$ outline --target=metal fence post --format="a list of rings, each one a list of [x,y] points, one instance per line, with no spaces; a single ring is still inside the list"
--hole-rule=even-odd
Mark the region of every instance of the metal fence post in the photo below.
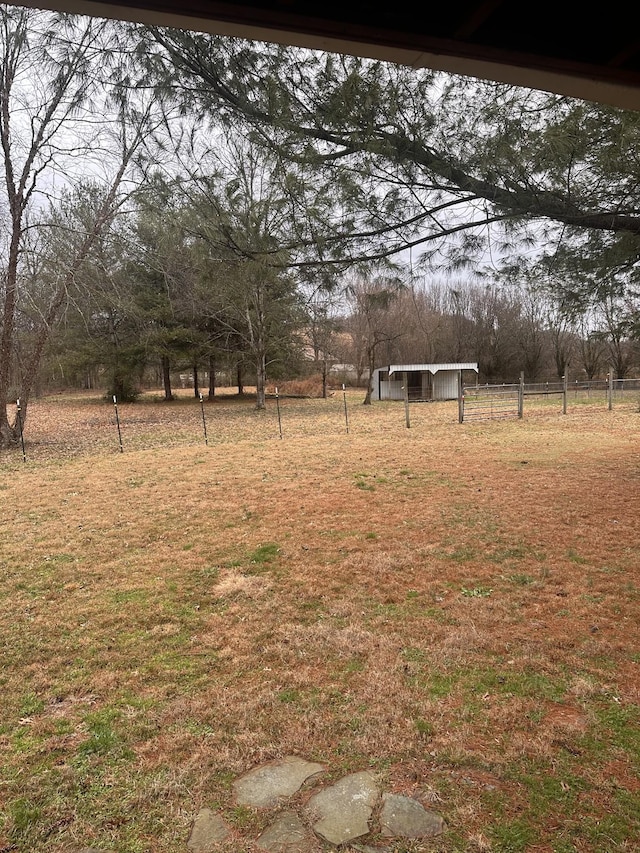
[[[345,384],[343,382],[342,386],[343,394],[344,412],[346,429],[346,433],[349,434],[349,424],[347,404]]]
[[[117,399],[116,395],[112,396],[114,406],[117,429],[119,444],[119,449],[122,454],[124,452],[123,447],[122,437],[119,416],[118,412]]]
[[[279,431],[279,437],[281,441],[283,439],[282,426],[280,408],[279,401],[278,386],[275,389],[275,394],[277,414],[278,423]]]
[[[200,403],[203,428],[205,445],[208,446],[207,426],[206,423],[205,412],[203,399],[203,395],[199,393],[199,401]]]
[[[23,463],[27,461],[26,457],[23,426],[22,415],[21,411],[20,398],[16,399],[16,414],[19,430],[22,453]]]

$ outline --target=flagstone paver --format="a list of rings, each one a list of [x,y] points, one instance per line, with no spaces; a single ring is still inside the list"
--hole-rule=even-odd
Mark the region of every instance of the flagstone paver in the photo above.
[[[379,819],[382,835],[387,837],[418,838],[434,837],[444,832],[445,822],[439,813],[427,810],[417,801],[409,797],[387,793],[383,794],[383,804]]]
[[[322,790],[310,799],[307,807],[309,815],[314,819],[313,829],[321,837],[335,845],[343,844],[365,835],[370,831],[369,824],[374,807],[379,797],[379,790],[373,775],[365,770],[342,778],[335,784]]]
[[[280,815],[278,819],[258,838],[256,844],[259,849],[272,853],[316,853],[318,846],[314,837],[301,821],[296,812],[288,811]]]
[[[203,808],[195,818],[187,845],[188,849],[194,853],[211,853],[219,849],[219,845],[226,840],[230,833],[229,828],[222,817],[208,808]]]
[[[236,780],[233,786],[237,804],[260,808],[268,808],[277,805],[281,800],[297,793],[305,781],[325,771],[324,765],[307,761],[295,756],[288,756],[280,760],[269,763],[253,769]]]

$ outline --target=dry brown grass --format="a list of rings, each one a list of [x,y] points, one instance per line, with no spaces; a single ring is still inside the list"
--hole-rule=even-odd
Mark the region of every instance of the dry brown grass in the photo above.
[[[275,412],[256,413],[250,400],[221,399],[207,406],[209,448],[202,443],[199,405],[186,398],[172,405],[149,401],[120,407],[125,452],[119,454],[111,407],[94,399],[62,398],[33,404],[25,466],[17,453],[2,456],[0,551],[2,682],[0,745],[6,775],[0,793],[6,806],[0,848],[58,852],[93,843],[123,851],[182,851],[193,813],[203,805],[223,808],[241,831],[257,832],[267,818],[234,810],[229,789],[233,775],[272,757],[293,753],[326,763],[333,774],[371,766],[389,787],[438,804],[451,829],[433,850],[616,851],[638,836],[639,701],[639,414],[633,409],[574,408],[564,419],[555,406],[535,410],[524,420],[458,426],[454,404],[413,406],[410,431],[400,404],[361,407],[352,395],[350,433],[345,434],[341,394],[330,400],[282,401],[284,440],[280,442]]]

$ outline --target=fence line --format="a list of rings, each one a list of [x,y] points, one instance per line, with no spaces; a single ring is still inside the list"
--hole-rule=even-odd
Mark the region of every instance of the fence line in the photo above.
[[[487,384],[462,387],[459,405],[459,421],[516,417],[523,418],[524,398],[532,398],[545,399],[556,396],[562,397],[562,412],[566,414],[568,399],[603,397],[611,410],[615,400],[622,400],[627,396],[640,393],[640,378],[614,380],[609,375],[606,379],[569,381],[568,378],[549,382],[525,383],[523,377],[520,383],[493,385]]]

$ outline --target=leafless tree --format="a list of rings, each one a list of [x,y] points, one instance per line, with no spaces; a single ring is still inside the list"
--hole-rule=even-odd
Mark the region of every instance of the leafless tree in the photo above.
[[[99,234],[106,228],[123,201],[123,184],[135,155],[145,142],[152,106],[130,107],[116,97],[117,87],[113,85],[117,73],[105,58],[107,45],[115,49],[114,36],[107,22],[1,6],[0,11],[0,139],[8,220],[7,238],[3,251],[3,280],[0,345],[0,446],[8,446],[18,441],[18,422],[8,416],[7,405],[13,395],[21,399],[23,426],[42,354],[51,330],[74,283]],[[63,218],[44,214],[45,209],[55,210],[56,183],[68,191],[77,170],[86,170],[88,160],[92,158],[96,179],[103,185],[90,214],[76,233],[70,235],[67,254],[50,283],[49,295],[42,308],[30,355],[15,374],[16,322],[26,270],[27,235],[37,219],[47,219],[47,227],[63,227]],[[104,120],[107,104],[114,114],[115,124],[106,129]],[[9,385],[14,371],[14,386]]]

